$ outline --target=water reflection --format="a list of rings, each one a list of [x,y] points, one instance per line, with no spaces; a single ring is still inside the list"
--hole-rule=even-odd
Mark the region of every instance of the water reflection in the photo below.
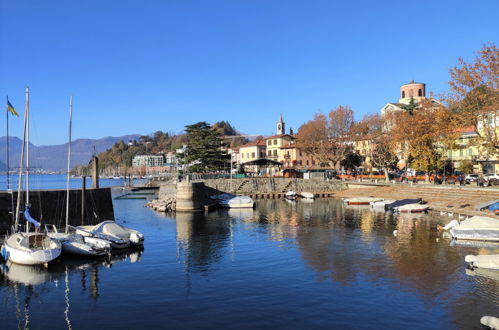
[[[39,265],[31,266],[17,264],[10,262],[5,262],[0,265],[0,286],[5,287],[5,291],[11,293],[6,298],[8,299],[14,297],[15,315],[18,329],[26,329],[30,328],[30,306],[33,299],[36,299],[36,303],[40,303],[44,295],[51,291],[47,285],[52,284],[58,287],[63,281],[64,285],[64,318],[68,329],[72,328],[70,317],[70,290],[69,281],[70,277],[80,277],[80,285],[83,292],[87,291],[89,281],[90,286],[89,295],[93,300],[97,300],[99,296],[99,273],[103,267],[110,268],[115,264],[119,262],[129,261],[131,264],[140,260],[143,248],[128,250],[122,253],[112,255],[108,258],[101,258],[95,259],[72,256],[64,256],[54,262],[49,263],[47,267]]]
[[[187,272],[206,272],[219,261],[223,258],[222,252],[229,244],[231,233],[231,219],[226,217],[222,218],[217,217],[213,218],[207,217],[202,213],[198,212],[178,212],[176,215],[176,234],[178,254],[178,258],[182,260]]]

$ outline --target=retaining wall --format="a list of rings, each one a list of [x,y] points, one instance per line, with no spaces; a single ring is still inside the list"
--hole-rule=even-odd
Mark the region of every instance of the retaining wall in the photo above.
[[[93,225],[105,220],[114,220],[114,212],[111,192],[111,188],[101,188],[97,189],[87,189],[85,193],[85,216],[82,222],[81,215],[82,190],[70,190],[69,224],[74,226],[81,225]],[[65,225],[66,209],[66,190],[34,190],[30,192],[30,212],[33,218],[44,224],[54,224],[61,227]],[[0,193],[0,233],[5,234],[13,225],[11,212],[12,208],[12,197],[15,211],[17,200],[17,193],[10,194],[4,191]],[[24,210],[25,194],[23,194],[21,202],[21,210]],[[20,214],[20,224],[25,222],[22,214]]]

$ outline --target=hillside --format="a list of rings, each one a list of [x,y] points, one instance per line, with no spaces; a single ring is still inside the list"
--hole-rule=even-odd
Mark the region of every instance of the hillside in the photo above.
[[[72,154],[71,167],[88,164],[94,152],[94,147],[96,155],[110,148],[119,141],[139,140],[140,135],[134,134],[117,137],[106,137],[99,139],[77,139],[72,142]],[[67,169],[67,154],[68,144],[42,146],[38,146],[30,144],[30,157],[31,168],[49,171],[59,171]],[[18,168],[21,154],[22,140],[16,137],[9,137],[10,161],[11,168]],[[7,140],[5,136],[0,138],[0,170],[4,170],[6,166],[6,160],[7,156],[6,145]]]

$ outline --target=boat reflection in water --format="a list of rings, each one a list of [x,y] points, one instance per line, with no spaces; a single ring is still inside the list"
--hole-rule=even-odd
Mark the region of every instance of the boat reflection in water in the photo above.
[[[80,256],[65,256],[56,262],[51,263],[46,267],[39,265],[30,266],[7,262],[0,264],[0,271],[2,278],[0,285],[4,286],[13,291],[13,295],[15,302],[15,317],[19,328],[24,328],[26,329],[30,327],[30,302],[34,296],[38,300],[44,300],[42,293],[47,290],[47,285],[54,284],[57,288],[62,280],[64,283],[64,300],[65,304],[64,315],[65,322],[68,329],[72,328],[70,317],[70,277],[80,276],[80,286],[83,291],[87,291],[87,282],[90,281],[90,297],[96,300],[99,296],[99,272],[104,268],[111,268],[114,264],[127,261],[130,263],[135,263],[140,261],[143,247],[131,249],[123,253],[111,255],[110,258],[83,258]]]

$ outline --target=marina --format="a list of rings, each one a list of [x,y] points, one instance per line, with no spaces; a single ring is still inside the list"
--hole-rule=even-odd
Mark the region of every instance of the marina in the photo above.
[[[457,245],[436,230],[436,224],[448,221],[449,217],[434,212],[427,214],[394,214],[390,212],[379,212],[369,206],[348,206],[338,199],[325,199],[289,201],[282,199],[257,200],[255,208],[232,208],[203,212],[160,213],[144,207],[144,200],[113,200],[116,222],[138,230],[146,236],[143,248],[126,250],[107,258],[92,259],[64,256],[45,267],[29,267],[2,263],[0,295],[4,298],[0,318],[7,329],[27,324],[31,327],[67,328],[68,324],[77,329],[104,328],[122,328],[124,324],[132,328],[177,327],[260,328],[356,328],[368,322],[382,328],[469,329],[478,327],[482,315],[495,315],[499,301],[495,270],[468,270],[464,256],[498,252],[497,244]],[[122,194],[122,189],[113,189],[113,197]],[[94,317],[93,323],[87,322],[88,317]]]

